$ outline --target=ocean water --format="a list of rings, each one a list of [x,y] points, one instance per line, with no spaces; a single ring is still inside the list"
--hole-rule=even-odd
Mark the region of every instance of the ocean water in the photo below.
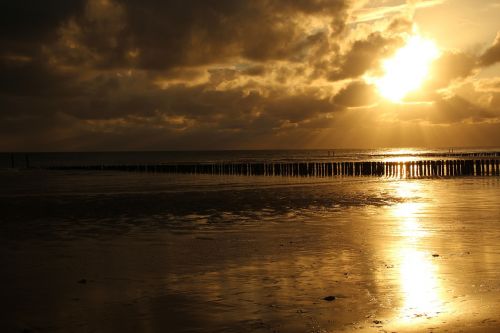
[[[451,148],[441,149],[407,148],[396,149],[392,148],[359,150],[361,149],[306,150],[260,150],[205,151],[183,151],[119,152],[90,152],[22,153],[0,153],[0,168],[24,168],[28,165],[35,168],[42,167],[75,165],[77,166],[106,164],[104,165],[121,164],[149,164],[203,162],[260,162],[313,161],[360,161],[406,159],[429,159],[441,158],[452,153],[457,155],[464,154],[495,154],[500,157],[500,147],[481,147],[477,148]]]
[[[0,319],[6,332],[139,332],[376,332],[381,330],[403,332],[441,331],[498,332],[500,327],[500,177],[473,177],[406,179],[367,177],[332,178],[153,174],[100,171],[52,171],[19,167],[0,170],[0,218],[1,264],[5,269],[0,279],[0,289],[3,299]],[[197,152],[182,153],[50,154],[35,155],[31,163],[49,163],[56,154],[64,162],[125,161],[174,161],[200,158]],[[273,158],[319,158],[328,151],[300,151],[275,154],[269,152],[213,152],[200,155],[205,159],[259,159],[271,153]],[[404,157],[416,154],[392,150],[375,156]],[[357,159],[376,154],[357,151],[344,154]],[[327,296],[335,296],[333,301],[323,300]]]

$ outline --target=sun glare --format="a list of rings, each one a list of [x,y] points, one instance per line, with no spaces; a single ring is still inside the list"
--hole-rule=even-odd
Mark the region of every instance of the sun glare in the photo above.
[[[404,46],[397,50],[393,57],[386,60],[381,64],[385,75],[381,77],[373,80],[378,89],[379,93],[385,98],[394,102],[400,102],[408,93],[419,89],[427,77],[430,65],[439,55],[439,50],[434,42],[419,36],[415,35],[408,38]]]

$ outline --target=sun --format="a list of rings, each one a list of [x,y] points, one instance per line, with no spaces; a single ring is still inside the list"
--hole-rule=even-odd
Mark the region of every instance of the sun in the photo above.
[[[407,94],[420,88],[422,84],[428,76],[430,64],[439,57],[440,53],[439,49],[433,41],[417,35],[411,35],[406,41],[405,45],[396,51],[392,58],[386,59],[382,64],[383,76],[372,80],[379,92],[381,96],[393,102],[401,102]]]

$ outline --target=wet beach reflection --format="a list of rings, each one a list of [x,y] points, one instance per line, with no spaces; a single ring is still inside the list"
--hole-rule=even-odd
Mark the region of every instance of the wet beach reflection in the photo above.
[[[2,242],[6,245],[1,258],[3,267],[9,268],[2,277],[2,294],[7,305],[1,319],[8,331],[54,331],[247,332],[418,332],[434,330],[499,332],[500,286],[500,207],[500,181],[495,179],[441,179],[407,180],[339,179],[320,182],[305,180],[292,184],[267,179],[257,186],[232,178],[226,183],[210,185],[211,178],[206,177],[206,187],[184,185],[171,192],[158,190],[160,182],[155,183],[155,190],[148,192],[138,177],[141,191],[123,194],[113,192],[82,194],[55,192],[52,196],[21,199],[33,205],[32,211],[7,213],[15,200],[3,193]],[[44,202],[44,216],[36,218],[39,201]],[[141,203],[132,208],[122,204],[111,206],[112,202]],[[190,210],[194,200],[204,200],[196,211]],[[61,209],[72,213],[71,220],[60,216]],[[85,208],[80,207],[84,196]]]
[[[438,254],[430,255],[429,251],[423,248],[421,242],[422,238],[432,239],[432,231],[423,227],[420,219],[425,216],[424,212],[428,207],[428,203],[411,201],[414,196],[421,191],[421,184],[401,182],[397,190],[400,195],[410,201],[394,205],[392,213],[399,223],[398,233],[401,237],[398,244],[394,246],[394,255],[398,262],[400,284],[403,300],[399,313],[400,324],[415,325],[418,318],[425,320],[446,312],[445,304],[442,299],[442,287],[438,277],[439,272],[438,261],[433,259],[438,257]]]

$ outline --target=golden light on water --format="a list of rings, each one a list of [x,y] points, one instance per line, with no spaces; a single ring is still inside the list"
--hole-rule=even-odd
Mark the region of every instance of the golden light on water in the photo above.
[[[421,203],[410,202],[406,203],[403,203],[397,206],[394,210],[394,214],[400,218],[400,234],[411,239],[409,240],[417,240],[421,237],[425,236],[427,233],[422,227],[419,222],[417,217],[415,215],[418,211],[420,209]]]
[[[428,253],[417,249],[413,247],[402,248],[400,253],[401,257],[400,275],[401,285],[404,301],[400,313],[403,322],[422,317],[426,318],[435,316],[443,311],[443,303],[439,295],[439,284],[437,278],[437,268],[430,259]]]
[[[395,254],[399,261],[399,274],[402,302],[399,312],[398,319],[402,325],[411,325],[420,318],[425,319],[433,317],[444,311],[444,303],[441,297],[441,287],[438,278],[438,266],[431,252],[421,242],[426,237],[431,237],[430,232],[423,227],[419,217],[425,208],[426,203],[414,200],[420,189],[420,184],[409,182],[400,182],[396,190],[401,197],[410,200],[395,206],[392,211],[393,216],[397,218],[398,228],[397,232],[401,237],[400,246],[395,248]]]
[[[388,100],[395,102],[400,102],[407,94],[420,88],[422,84],[428,76],[430,64],[438,57],[440,53],[435,43],[430,40],[417,35],[413,35],[407,39],[406,44],[395,53],[393,57],[386,60],[381,64],[384,71],[384,76],[372,80],[381,95]]]
[[[415,182],[406,182],[402,181],[397,184],[396,192],[398,196],[404,199],[412,199],[417,196],[420,189],[420,184]],[[394,216],[401,218],[406,218],[415,216],[418,210],[416,207],[417,203],[412,201],[408,201],[399,205],[395,207],[394,212]]]

